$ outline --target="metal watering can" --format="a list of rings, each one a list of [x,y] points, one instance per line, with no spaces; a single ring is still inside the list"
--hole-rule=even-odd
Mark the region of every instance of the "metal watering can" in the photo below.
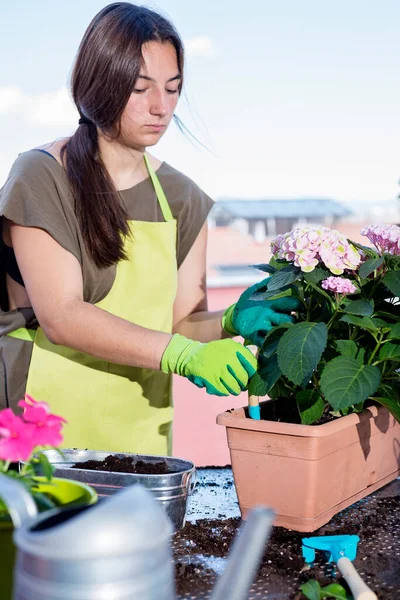
[[[129,486],[98,504],[86,507],[55,509],[37,516],[36,506],[32,498],[20,482],[0,475],[0,496],[7,506],[15,527],[14,540],[17,550],[14,578],[13,600],[175,600],[174,566],[170,539],[173,529],[170,519],[151,493],[139,484]],[[245,600],[272,528],[274,513],[271,509],[257,508],[252,511],[234,542],[225,571],[218,581],[211,597],[212,600]]]

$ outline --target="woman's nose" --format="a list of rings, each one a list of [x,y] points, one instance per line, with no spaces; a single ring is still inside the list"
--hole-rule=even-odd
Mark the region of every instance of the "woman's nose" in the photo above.
[[[152,95],[150,109],[150,113],[154,115],[165,116],[168,114],[168,105],[166,92],[158,91]]]

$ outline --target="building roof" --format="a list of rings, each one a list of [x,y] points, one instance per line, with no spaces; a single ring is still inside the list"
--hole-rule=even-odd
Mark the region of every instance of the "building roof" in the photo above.
[[[314,199],[272,200],[266,199],[255,200],[227,199],[222,199],[217,202],[213,209],[213,216],[218,216],[227,217],[233,219],[257,219],[262,220],[270,218],[311,218],[316,219],[329,216],[338,218],[352,214],[350,210],[338,202],[330,199],[319,199]]]

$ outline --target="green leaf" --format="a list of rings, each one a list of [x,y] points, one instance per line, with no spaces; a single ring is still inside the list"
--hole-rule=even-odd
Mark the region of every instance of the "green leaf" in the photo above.
[[[391,339],[400,339],[400,323],[398,323],[390,327],[390,332],[388,338]]]
[[[260,353],[258,361],[258,368],[256,374],[250,379],[249,388],[250,395],[265,396],[278,380],[281,376],[281,372],[278,365],[277,356],[276,352],[266,357],[264,354]],[[276,347],[278,343],[278,339],[272,342]]]
[[[309,600],[320,600],[321,596],[320,597],[321,588],[319,583],[315,580],[310,580],[303,584],[300,588],[302,592],[306,597]]]
[[[260,351],[260,357],[262,356],[267,359],[275,353],[276,353],[279,341],[279,338],[275,339],[272,339],[267,337],[265,340],[263,345]]]
[[[379,351],[378,358],[384,360],[400,360],[400,345],[391,343],[392,342],[387,342],[382,345]]]
[[[373,399],[381,404],[387,408],[391,412],[398,422],[400,422],[400,399],[393,397],[394,398],[389,398],[381,396],[374,396]]]
[[[293,325],[281,338],[278,345],[278,363],[282,372],[289,380],[298,385],[302,385],[312,374],[319,362],[327,342],[327,328],[325,323],[318,323],[302,322]]]
[[[389,253],[385,253],[384,256],[386,266],[388,271],[400,269],[400,256],[398,255],[394,255]]]
[[[358,300],[348,302],[343,311],[346,313],[354,315],[370,317],[374,311],[374,302],[371,300],[358,299]]]
[[[269,265],[279,271],[280,270],[293,264],[283,259],[278,259],[274,257],[273,255],[269,261]]]
[[[386,321],[382,319],[374,317],[372,317],[372,320],[374,324],[377,328],[390,328],[390,324]]]
[[[275,353],[268,359],[263,358],[265,357],[260,357],[260,376],[265,383],[266,387],[266,395],[273,386],[274,386],[282,374],[278,364],[277,354]]]
[[[385,257],[381,256],[377,258],[373,258],[369,259],[362,264],[359,270],[359,276],[363,279],[367,278],[374,271],[382,265],[384,261],[384,258]]]
[[[332,598],[336,600],[347,600],[347,593],[343,586],[337,583],[333,583],[323,587],[320,592],[321,596],[319,596],[323,599]]]
[[[273,274],[270,278],[268,285],[268,291],[270,292],[280,290],[284,287],[291,284],[302,276],[301,268],[290,265]]]
[[[329,277],[331,274],[330,272],[324,269],[316,267],[313,271],[306,273],[304,273],[304,278],[306,282],[312,284],[316,285],[321,281]]]
[[[268,272],[266,273],[272,274],[276,272],[276,268],[272,266],[269,264],[255,264],[257,265],[252,265],[253,267],[254,268],[259,270],[263,272]]]
[[[396,297],[400,297],[400,271],[390,271],[383,277],[383,282],[386,286]]]
[[[362,365],[356,359],[343,356],[339,356],[330,361],[324,369],[320,380],[321,390],[326,399],[335,411],[340,410],[359,403],[365,400],[374,394],[380,385],[381,373],[378,367],[370,365]]]
[[[321,418],[325,408],[325,402],[318,392],[319,391],[315,390],[305,390],[299,391],[296,395],[296,400],[301,419],[302,424],[309,425]]]
[[[259,371],[255,371],[257,372],[250,378],[248,388],[249,395],[260,396],[265,396],[267,393],[266,385],[261,376]]]
[[[265,288],[261,288],[250,297],[249,300],[260,302],[258,301],[262,300],[270,300],[277,299],[293,295],[293,290],[292,286],[288,285],[279,290],[261,291]]]
[[[352,407],[353,412],[357,413],[361,413],[364,410],[365,402],[362,402],[357,404]]]
[[[35,491],[30,491],[35,501],[40,512],[54,508],[58,506],[58,505],[54,498],[50,495]]]
[[[363,251],[366,256],[370,258],[377,259],[380,257],[379,253],[371,247],[360,244],[351,240],[351,244],[357,249]]]
[[[389,327],[389,324],[383,320],[371,317],[360,317],[350,314],[346,314],[340,318],[340,322],[345,322],[359,327],[366,330],[374,332],[380,328]]]
[[[336,340],[335,344],[338,351],[342,356],[346,356],[352,358],[356,358],[358,349],[357,344],[352,340]]]
[[[44,476],[49,481],[51,481],[55,468],[49,461],[49,460],[46,455],[44,455],[41,451],[38,455],[39,463],[40,461],[41,471]]]
[[[363,347],[359,347],[358,345],[358,350],[357,354],[355,358],[360,364],[364,364],[365,361],[364,360],[366,349]]]
[[[324,290],[322,288],[316,284],[314,284],[311,280],[307,282],[318,294],[323,296],[327,299],[329,304],[332,306],[333,304],[333,297],[330,295]]]

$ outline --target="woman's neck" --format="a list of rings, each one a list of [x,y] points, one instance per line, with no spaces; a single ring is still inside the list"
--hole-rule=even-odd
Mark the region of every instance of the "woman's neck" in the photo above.
[[[141,149],[135,149],[123,147],[114,140],[110,141],[99,133],[98,140],[99,151],[102,160],[117,190],[122,190],[131,188],[147,178],[148,174],[146,166],[143,159],[145,148]]]

